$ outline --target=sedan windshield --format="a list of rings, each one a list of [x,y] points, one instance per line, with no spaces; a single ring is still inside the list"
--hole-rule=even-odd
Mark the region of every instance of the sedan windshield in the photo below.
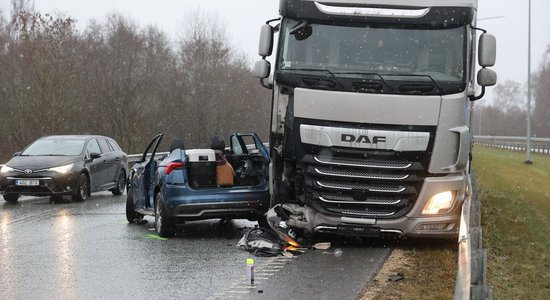
[[[85,144],[86,140],[82,139],[42,139],[34,142],[26,149],[20,155],[29,156],[75,156],[81,154]]]
[[[287,18],[282,26],[281,54],[277,65],[279,76],[302,74],[321,76],[319,71],[330,72],[340,80],[353,78],[372,79],[388,84],[397,84],[393,89],[396,93],[402,90],[401,85],[407,81],[427,82],[442,93],[455,92],[465,86],[465,27],[447,28],[439,29],[405,28],[393,25],[372,27],[331,24],[317,24],[304,21],[300,22]],[[448,89],[450,83],[453,90]]]

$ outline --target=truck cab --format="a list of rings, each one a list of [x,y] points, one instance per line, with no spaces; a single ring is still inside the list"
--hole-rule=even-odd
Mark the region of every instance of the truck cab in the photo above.
[[[495,63],[496,42],[493,36],[476,27],[477,0],[416,1],[344,0],[280,0],[279,19],[271,20],[261,27],[259,50],[262,59],[256,63],[254,71],[264,87],[273,89],[270,135],[270,180],[271,206],[282,205],[290,217],[287,223],[293,228],[307,232],[326,232],[339,234],[384,235],[453,238],[458,235],[458,225],[462,203],[470,196],[469,169],[471,154],[471,137],[470,130],[472,102],[482,97],[486,87],[496,84],[496,73],[488,68]],[[267,57],[273,54],[275,33],[279,36],[275,51],[273,73]],[[476,54],[481,68],[476,75]],[[476,92],[476,77],[481,90]]]

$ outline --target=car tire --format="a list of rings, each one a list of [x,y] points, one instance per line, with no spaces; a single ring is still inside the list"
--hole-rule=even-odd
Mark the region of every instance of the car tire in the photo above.
[[[136,221],[142,220],[144,216],[141,214],[136,212],[132,193],[129,189],[127,193],[126,206],[126,217],[128,222],[131,223],[139,223]]]
[[[76,193],[72,195],[72,200],[75,202],[82,202],[86,201],[87,198],[89,193],[89,182],[88,177],[85,173],[81,173],[78,180],[77,188]]]
[[[18,200],[19,196],[19,194],[5,194],[7,195],[3,195],[4,200],[9,203],[12,204],[16,204]]]
[[[163,238],[172,237],[175,235],[176,229],[175,223],[171,220],[167,214],[165,207],[164,200],[161,191],[156,195],[155,208],[155,228],[160,237],[165,237]]]
[[[126,176],[124,171],[121,171],[118,177],[117,182],[117,186],[113,189],[109,190],[111,191],[113,195],[118,196],[123,194],[126,186]]]

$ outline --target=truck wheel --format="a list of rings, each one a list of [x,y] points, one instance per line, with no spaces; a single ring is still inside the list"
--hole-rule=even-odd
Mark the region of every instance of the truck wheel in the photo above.
[[[155,206],[155,228],[160,237],[173,237],[175,234],[175,224],[169,217],[166,212],[162,192],[159,192],[156,197]]]
[[[5,194],[7,195],[3,195],[4,200],[9,203],[12,204],[13,204],[17,203],[19,196],[19,194]]]
[[[126,206],[126,217],[128,222],[131,223],[137,223],[136,221],[142,220],[144,216],[141,214],[136,212],[132,193],[130,189],[129,189],[127,193]]]
[[[82,173],[79,178],[78,181],[78,186],[75,194],[72,195],[72,200],[75,202],[82,202],[86,201],[89,191],[89,183],[87,175],[84,173]]]
[[[113,189],[111,189],[112,194],[116,196],[122,195],[124,192],[126,185],[126,176],[124,171],[121,171],[118,177],[117,182],[117,186]]]

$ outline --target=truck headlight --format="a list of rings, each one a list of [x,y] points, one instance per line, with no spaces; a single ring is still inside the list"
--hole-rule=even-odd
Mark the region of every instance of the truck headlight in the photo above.
[[[6,165],[3,165],[0,169],[0,173],[7,173],[13,171],[14,169]]]
[[[47,170],[59,173],[64,174],[68,173],[73,167],[73,164],[68,164],[63,166],[50,168]]]
[[[422,214],[431,215],[445,213],[449,211],[452,207],[454,202],[454,192],[450,191],[445,191],[447,192],[442,192],[435,195],[430,198],[425,205],[423,209]]]

